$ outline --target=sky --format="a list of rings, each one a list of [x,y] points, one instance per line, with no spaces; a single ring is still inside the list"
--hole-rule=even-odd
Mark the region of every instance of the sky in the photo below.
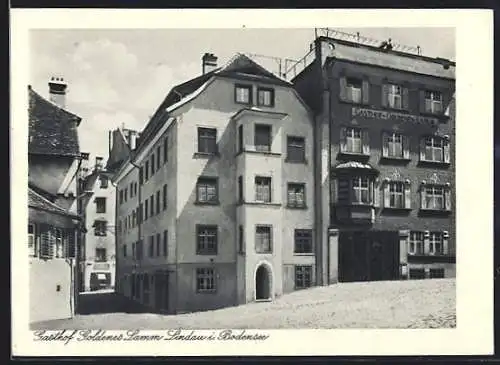
[[[66,98],[66,109],[83,118],[79,128],[80,148],[82,152],[89,152],[92,160],[97,156],[108,157],[108,131],[120,126],[141,131],[172,87],[179,83],[184,82],[201,74],[201,57],[206,52],[216,54],[219,65],[223,65],[238,52],[293,59],[300,59],[308,52],[310,43],[314,40],[315,29],[189,29],[101,30],[97,29],[83,30],[32,30],[30,34],[30,84],[36,92],[48,98],[48,82],[51,76],[63,77],[68,82],[68,92]],[[455,33],[453,28],[337,28],[341,31],[358,32],[363,36],[384,40],[391,38],[393,42],[413,46],[420,46],[425,56],[455,59]],[[256,58],[257,62],[275,72],[278,64],[272,59]]]

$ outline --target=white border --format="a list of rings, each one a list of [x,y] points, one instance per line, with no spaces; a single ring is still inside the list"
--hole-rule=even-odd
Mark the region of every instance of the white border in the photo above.
[[[141,355],[412,355],[455,354],[492,354],[493,348],[493,116],[493,12],[488,10],[447,10],[439,9],[421,10],[282,10],[139,10],[11,9],[11,97],[12,102],[11,125],[11,189],[15,204],[11,204],[12,230],[12,291],[13,355],[72,355],[81,356],[114,355],[128,356]],[[197,342],[142,342],[128,347],[123,343],[93,342],[72,342],[68,344],[32,342],[33,337],[28,330],[28,281],[25,242],[27,214],[27,97],[29,51],[28,30],[35,28],[124,28],[239,28],[243,26],[251,28],[377,27],[456,27],[457,95],[457,207],[457,328],[437,330],[282,330],[264,331],[272,335],[267,341]]]

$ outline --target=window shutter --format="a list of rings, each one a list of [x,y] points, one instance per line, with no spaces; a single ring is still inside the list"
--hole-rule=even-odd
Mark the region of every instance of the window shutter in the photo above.
[[[408,159],[410,158],[410,137],[408,136],[403,135],[402,137],[403,147],[403,158]]]
[[[382,156],[384,157],[388,157],[388,134],[385,132],[383,132],[382,135]]]
[[[420,141],[420,161],[425,161],[425,138],[421,138]]]
[[[374,206],[376,207],[380,207],[380,187],[378,183],[376,183],[378,182],[374,183]]]
[[[363,80],[362,83],[362,98],[363,104],[368,104],[369,102],[369,95],[370,85],[368,81],[369,80]]]
[[[409,90],[407,87],[403,87],[402,90],[402,105],[403,109],[408,110],[409,108]]]
[[[450,187],[446,187],[444,191],[445,209],[448,211],[452,210],[451,209],[451,189]]]
[[[430,251],[430,243],[429,241],[430,233],[429,231],[425,231],[424,234],[424,255],[429,255]]]
[[[404,206],[406,209],[410,209],[411,207],[411,184],[407,183],[405,183],[404,188],[404,197],[405,201]]]
[[[450,145],[449,140],[445,140],[444,143],[443,150],[444,158],[444,162],[446,163],[450,163]]]
[[[426,190],[425,185],[422,185],[420,190],[421,208],[422,209],[426,209]]]
[[[362,130],[362,142],[363,154],[368,155],[370,152],[370,146],[369,135],[369,131],[367,130]]]
[[[346,127],[341,127],[340,132],[340,152],[346,152]]]
[[[342,77],[344,76],[340,77],[340,88],[339,95],[341,100],[343,101],[347,101],[347,82],[346,77]]]
[[[382,99],[381,101],[382,107],[387,107],[388,103],[389,85],[384,83],[382,86]]]
[[[449,253],[449,232],[447,231],[445,231],[441,234],[443,234],[443,253],[444,255],[448,255]]]
[[[425,113],[425,92],[424,90],[420,90],[419,93],[419,109],[420,113]]]
[[[384,207],[390,207],[390,186],[389,186],[390,184],[387,180],[384,184]]]

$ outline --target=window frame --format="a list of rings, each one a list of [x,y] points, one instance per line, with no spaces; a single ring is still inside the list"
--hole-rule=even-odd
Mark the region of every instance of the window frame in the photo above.
[[[303,209],[307,208],[306,193],[306,183],[298,182],[288,182],[287,185],[287,208]],[[293,188],[301,188],[302,190],[302,204],[297,203],[297,192],[293,192],[294,197],[295,196],[294,200],[290,200],[290,193],[291,195],[290,189]]]
[[[423,256],[425,253],[425,232],[421,231],[410,231],[408,237],[408,250],[407,248],[408,255],[413,256]],[[413,249],[411,249],[412,247],[413,245]]]
[[[272,125],[268,124],[260,123],[255,123],[254,126],[254,147],[256,152],[270,153],[272,150],[272,136],[273,130]],[[260,133],[261,132],[265,129],[266,129],[267,137],[268,137],[266,143],[268,144],[261,144],[260,138],[264,139],[263,134],[259,135],[258,133],[258,129],[261,129]]]
[[[362,155],[363,153],[363,130],[362,128],[352,127],[346,127],[345,130],[345,153],[352,154]],[[354,148],[356,146],[356,142],[359,142],[359,151]],[[351,142],[351,148],[349,148],[349,142]],[[359,136],[355,135],[359,133]]]
[[[312,265],[295,265],[294,268],[294,286],[295,290],[300,290],[309,288],[313,286],[313,269]],[[309,282],[307,282],[307,275],[309,275]],[[300,278],[300,280],[297,279]]]
[[[257,224],[255,227],[255,252],[258,254],[273,254],[273,226],[264,224]],[[268,235],[267,239],[268,243],[268,247],[264,247],[262,237],[263,233],[264,234]],[[268,232],[259,232],[259,230],[265,230]]]
[[[423,90],[424,94],[424,111],[425,113],[434,114],[442,114],[443,112],[443,93],[439,91],[426,89],[427,90]],[[440,95],[439,96],[439,100],[432,99],[434,94]],[[439,106],[438,110],[434,110],[434,105],[439,105]],[[427,98],[428,94],[430,94],[430,98]],[[428,107],[428,102],[430,105],[430,107]]]
[[[363,103],[363,80],[362,78],[352,77],[348,76],[350,77],[345,77],[345,83],[346,101],[348,101],[352,103],[359,104]],[[351,87],[358,83],[359,83],[359,100],[354,100],[354,95],[353,90],[358,88]],[[354,83],[352,82],[355,81]]]
[[[294,229],[294,255],[314,255],[314,246],[313,229]]]
[[[253,96],[252,98],[253,90],[253,86],[250,84],[235,84],[234,91],[234,102],[238,104],[247,105],[251,105],[253,102]],[[240,89],[244,89],[248,91],[248,100],[246,101],[242,101],[238,100],[238,90]]]
[[[107,236],[107,221],[102,219],[95,219],[94,222],[93,227],[94,225],[94,236],[100,237],[104,237]],[[98,225],[103,225],[103,227],[98,227]],[[96,234],[99,232],[100,232],[100,234]],[[102,230],[98,229],[101,228],[102,228]]]
[[[257,87],[257,105],[260,106],[269,107],[271,108],[275,106],[275,92],[274,88],[266,87]],[[268,92],[270,93],[270,101],[271,102],[267,103],[261,101],[261,92],[265,93]]]
[[[420,162],[428,163],[447,164],[450,162],[447,159],[447,153],[449,156],[449,139],[443,136],[431,135],[421,137],[420,146],[421,149],[420,154]],[[440,154],[440,159],[435,158],[438,153]],[[431,157],[429,160],[428,153],[430,153]]]
[[[195,269],[195,283],[197,293],[213,293],[217,292],[217,273],[215,268],[211,267],[199,267]],[[200,282],[200,279],[204,279],[204,280]],[[205,283],[201,286],[200,283]]]
[[[306,163],[306,138],[302,136],[288,135],[287,138],[287,155],[286,162],[302,163]],[[302,144],[300,146],[298,140],[300,140]],[[300,153],[300,155],[297,159],[297,157]]]
[[[218,155],[217,134],[217,128],[212,127],[198,126],[197,129],[197,153],[203,155]],[[206,148],[206,152],[200,148],[203,146]],[[205,135],[202,133],[206,133]],[[204,143],[201,142],[204,141]],[[213,148],[213,150],[210,149]]]
[[[196,199],[195,203],[199,205],[219,205],[219,181],[218,177],[208,176],[199,176],[196,183]],[[215,194],[213,200],[208,200],[208,188],[214,188]],[[207,199],[205,200],[200,200],[200,188],[204,186]]]
[[[264,176],[258,175],[254,177],[255,193],[255,202],[262,203],[270,203],[274,200],[272,200],[273,196],[272,191],[272,177],[268,176]],[[267,199],[262,198],[263,194],[263,187],[267,187],[266,186],[268,187],[268,195]],[[268,182],[268,185],[262,183],[264,182]]]
[[[94,262],[107,262],[107,249],[102,247],[96,247],[95,250],[94,254],[95,254],[94,258]],[[100,258],[100,255],[98,255],[98,251],[103,252],[104,252],[103,259]]]
[[[394,83],[390,83],[390,82],[386,84],[387,86],[387,106],[392,109],[402,110],[403,108],[404,87],[401,85]],[[395,104],[396,97],[399,97],[399,106],[395,105],[396,103]],[[399,93],[395,93],[394,91],[397,87],[399,89]],[[391,96],[393,97],[391,100]]]
[[[98,214],[102,214],[106,213],[106,206],[107,201],[106,197],[96,197],[95,199],[96,209],[96,213]],[[103,202],[103,205],[100,206],[99,202]],[[103,209],[100,209],[101,208]]]
[[[218,253],[218,239],[219,237],[218,226],[216,225],[196,224],[196,255],[212,256],[216,256]],[[211,243],[208,241],[203,242],[202,238],[209,239],[207,238],[211,238],[215,241]],[[201,234],[202,231],[210,232],[202,235]]]
[[[107,189],[109,185],[109,179],[105,176],[101,175],[100,177],[99,175],[100,184],[100,188],[103,189]]]

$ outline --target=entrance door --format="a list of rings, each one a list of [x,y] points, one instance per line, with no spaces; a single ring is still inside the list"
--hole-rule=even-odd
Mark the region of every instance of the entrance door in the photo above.
[[[256,292],[256,300],[265,300],[271,298],[270,283],[270,273],[268,269],[265,265],[260,265],[257,270],[256,275],[256,280],[255,284]]]

